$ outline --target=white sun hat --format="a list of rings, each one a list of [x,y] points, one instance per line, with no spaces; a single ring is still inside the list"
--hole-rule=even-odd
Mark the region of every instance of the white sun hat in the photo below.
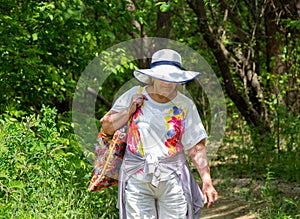
[[[185,70],[182,66],[181,55],[177,52],[173,50],[169,49],[163,49],[159,50],[152,55],[152,57],[150,69],[139,69],[133,71],[133,76],[139,81],[145,84],[149,84],[149,77],[169,82],[173,82],[183,84],[195,79],[195,78],[201,74],[199,72],[189,71]]]

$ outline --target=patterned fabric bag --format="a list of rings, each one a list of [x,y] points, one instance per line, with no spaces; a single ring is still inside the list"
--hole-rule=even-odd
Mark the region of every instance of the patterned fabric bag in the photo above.
[[[115,132],[113,136],[109,136],[105,134],[101,129],[99,133],[98,132],[98,136],[95,149],[95,157],[94,166],[92,174],[92,178],[88,187],[88,191],[91,192],[101,190],[108,187],[113,186],[118,184],[118,180],[119,170],[122,163],[122,158],[124,154],[126,146],[126,127],[123,127]]]
[[[125,152],[126,147],[127,131],[127,126],[125,126],[117,130],[116,130],[113,136],[109,136],[105,134],[102,130],[98,133],[98,137],[96,142],[95,155],[94,167],[92,173],[92,178],[89,184],[88,189],[89,192],[93,192],[104,189],[111,186],[117,185],[118,181],[119,171],[122,163],[122,159]],[[144,87],[139,87],[137,94],[141,94]]]

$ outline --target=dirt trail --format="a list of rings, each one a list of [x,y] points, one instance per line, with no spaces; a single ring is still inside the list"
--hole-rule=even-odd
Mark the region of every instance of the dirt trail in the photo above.
[[[200,219],[253,219],[257,218],[255,214],[251,213],[250,212],[250,205],[249,203],[239,199],[230,197],[226,197],[223,195],[219,194],[219,198],[217,202],[212,206],[208,209],[205,205],[205,207],[202,211]]]

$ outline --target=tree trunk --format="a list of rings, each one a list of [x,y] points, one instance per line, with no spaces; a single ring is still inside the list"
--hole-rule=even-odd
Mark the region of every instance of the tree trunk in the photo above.
[[[299,20],[300,16],[300,1],[295,0],[285,1],[284,4],[279,0],[273,0],[266,6],[266,11],[264,15],[266,35],[267,67],[268,72],[274,75],[278,75],[279,80],[274,83],[274,93],[277,95],[284,93],[283,97],[278,97],[279,104],[284,105],[292,112],[298,112],[300,105],[300,100],[299,102],[300,94],[297,81],[299,79],[299,73],[293,69],[292,65],[297,65],[298,59],[292,55],[294,47],[289,44],[294,41],[289,39],[299,39],[300,35],[298,30],[289,28],[288,25],[283,25],[282,20]],[[280,77],[284,79],[284,75],[288,77],[288,81],[286,86],[282,86],[279,82]],[[284,50],[281,48],[287,48]]]
[[[157,16],[156,29],[157,27],[156,34],[157,37],[168,38],[170,34],[171,28],[171,12],[170,10],[166,12],[161,12],[160,8],[158,6]],[[166,2],[168,2],[168,0],[163,0]]]
[[[188,3],[196,15],[198,19],[199,30],[202,34],[204,39],[211,50],[215,57],[221,73],[226,91],[230,99],[234,102],[236,107],[245,119],[250,127],[252,127],[254,143],[258,151],[264,148],[262,146],[266,147],[271,144],[264,144],[265,141],[270,142],[271,131],[270,124],[266,118],[266,114],[260,112],[262,107],[257,99],[257,94],[262,91],[256,88],[260,87],[255,70],[248,67],[253,65],[249,59],[247,63],[243,63],[243,60],[239,60],[240,62],[235,61],[228,51],[223,43],[217,38],[218,34],[210,27],[207,16],[203,0],[187,0]],[[255,102],[251,102],[251,99],[246,97],[238,90],[233,80],[233,77],[230,69],[235,69],[247,80],[251,82],[250,85],[255,92],[255,96],[252,100],[255,99]],[[248,56],[242,54],[242,58]]]

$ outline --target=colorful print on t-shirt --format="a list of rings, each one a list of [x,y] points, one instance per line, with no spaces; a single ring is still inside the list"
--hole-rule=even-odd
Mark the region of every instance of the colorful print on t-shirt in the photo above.
[[[165,133],[163,138],[159,140],[161,140],[161,142],[166,148],[168,156],[172,156],[183,149],[183,146],[180,141],[184,131],[186,115],[186,108],[182,107],[178,105],[174,105],[168,110],[164,112],[166,112],[164,117],[165,123],[164,127],[165,131],[160,130]],[[127,142],[128,148],[131,152],[139,156],[144,156],[143,142],[141,137],[141,133],[139,132],[139,128],[138,126],[141,121],[141,116],[144,116],[142,111],[143,107],[140,107],[137,111],[133,116],[131,121],[129,125],[129,129]],[[157,122],[160,120],[153,120],[153,122]],[[147,136],[150,137],[152,136]]]
[[[183,134],[185,125],[186,109],[187,108],[181,108],[177,106],[172,106],[174,107],[168,111],[169,116],[166,116],[165,119],[167,127],[167,138],[165,142],[165,146],[169,149],[168,153],[169,157],[175,154],[183,149],[183,145],[180,142],[181,137]]]
[[[128,137],[127,141],[128,149],[133,153],[143,157],[144,156],[143,145],[141,139],[140,134],[138,130],[138,123],[140,120],[140,115],[142,115],[142,111],[141,108],[138,108],[135,114],[133,115],[128,128],[129,128]]]

